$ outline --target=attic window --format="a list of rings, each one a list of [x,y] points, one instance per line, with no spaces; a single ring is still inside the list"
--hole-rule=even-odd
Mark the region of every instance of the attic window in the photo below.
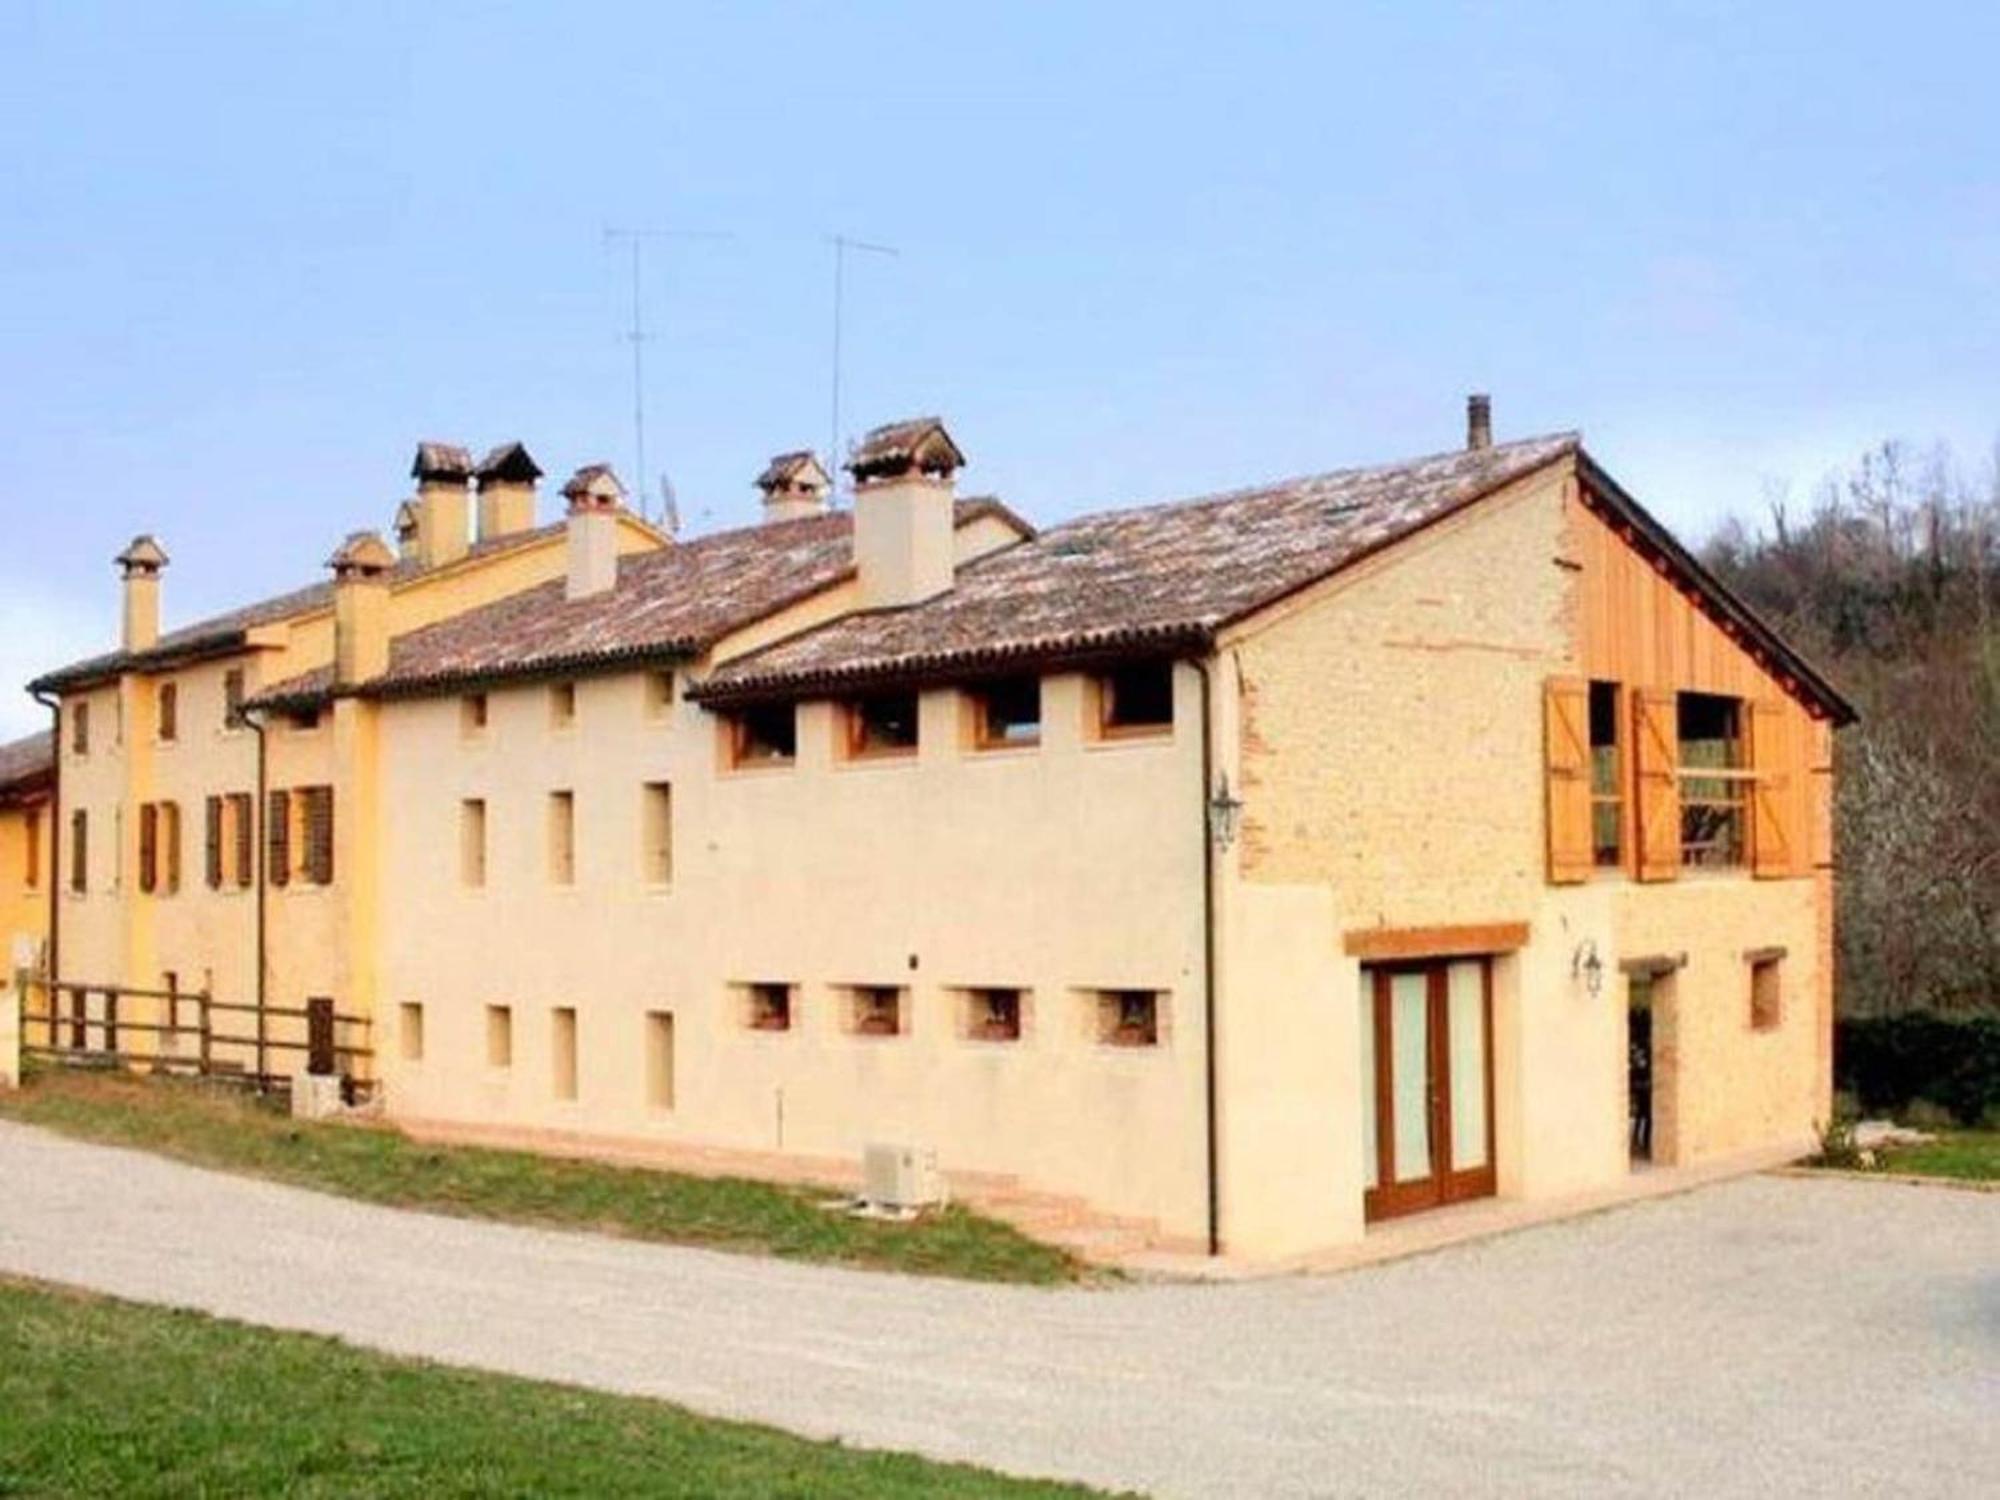
[[[485,693],[474,693],[461,698],[461,732],[470,736],[483,732],[488,723],[488,699]]]
[[[730,750],[729,760],[733,768],[790,764],[796,757],[796,712],[794,704],[750,706],[730,715],[726,721]]]
[[[849,993],[848,1028],[851,1034],[859,1036],[892,1037],[904,1034],[906,1025],[903,1009],[903,992],[899,987],[867,985],[852,987]]]
[[[1036,746],[1041,740],[1041,684],[1038,677],[1027,676],[999,680],[984,684],[971,693],[974,744],[981,749]]]
[[[1693,868],[1734,868],[1744,864],[1748,789],[1752,778],[1745,760],[1741,700],[1732,697],[1682,692],[1677,699],[1677,712],[1682,863]]]
[[[1173,679],[1171,662],[1151,662],[1117,668],[1097,678],[1100,734],[1110,738],[1159,734],[1171,729],[1173,722]]]
[[[847,753],[851,759],[914,755],[918,745],[918,696],[913,692],[897,692],[850,700],[844,707],[847,735]]]

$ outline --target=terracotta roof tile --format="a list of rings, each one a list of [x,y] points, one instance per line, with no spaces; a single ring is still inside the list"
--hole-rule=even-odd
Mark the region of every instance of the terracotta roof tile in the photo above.
[[[0,746],[0,800],[22,792],[37,789],[41,783],[52,778],[54,762],[54,743],[52,733],[46,730]]]

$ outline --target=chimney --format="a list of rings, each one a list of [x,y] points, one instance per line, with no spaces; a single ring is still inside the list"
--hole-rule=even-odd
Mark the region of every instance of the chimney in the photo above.
[[[777,523],[826,514],[832,478],[809,449],[774,456],[755,482],[763,497],[763,517],[766,523]]]
[[[492,448],[477,467],[477,539],[483,542],[528,531],[534,525],[536,505],[535,481],[544,473],[520,442],[509,442]]]
[[[853,547],[863,609],[897,607],[918,603],[950,589],[954,574],[954,473],[966,460],[937,417],[928,417],[893,424],[872,430],[856,447],[847,466],[855,482]]]
[[[168,562],[167,554],[151,534],[140,534],[116,558],[123,580],[122,645],[127,653],[148,650],[157,643],[159,635],[159,574]]]
[[[397,552],[401,560],[408,561],[416,559],[419,553],[419,541],[420,531],[417,506],[415,500],[407,500],[400,503],[396,511],[393,524]]]
[[[1467,397],[1467,450],[1472,451],[1486,450],[1492,446],[1491,399],[1487,393],[1474,393]]]
[[[561,490],[568,504],[566,597],[572,600],[601,594],[615,587],[618,556],[617,520],[626,492],[609,465],[600,463],[580,467]]]
[[[411,473],[419,483],[415,501],[418,557],[424,568],[442,567],[464,556],[468,549],[468,485],[473,467],[467,449],[448,443],[426,442],[419,444]]]
[[[388,666],[389,642],[387,609],[388,575],[396,562],[395,554],[376,532],[353,532],[328,561],[334,584],[334,667],[336,687],[349,687],[381,675]]]

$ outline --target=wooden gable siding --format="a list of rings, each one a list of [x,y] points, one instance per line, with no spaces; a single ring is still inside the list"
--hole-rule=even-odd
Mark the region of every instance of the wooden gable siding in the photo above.
[[[1751,653],[1734,625],[1720,621],[1693,590],[1647,553],[1643,542],[1611,510],[1594,505],[1587,485],[1578,485],[1566,499],[1565,559],[1575,570],[1576,657],[1583,677],[1623,685],[1626,701],[1687,691],[1736,697],[1745,703],[1744,729],[1760,784],[1751,809],[1751,841],[1745,863],[1766,877],[1807,873],[1821,847],[1813,769],[1830,759],[1830,724],[1789,679]],[[1626,870],[1643,878],[1669,878],[1663,849],[1650,873],[1634,861],[1644,858],[1632,845],[1644,843],[1643,831],[1625,850]],[[1620,733],[1633,735],[1639,715],[1628,714]]]

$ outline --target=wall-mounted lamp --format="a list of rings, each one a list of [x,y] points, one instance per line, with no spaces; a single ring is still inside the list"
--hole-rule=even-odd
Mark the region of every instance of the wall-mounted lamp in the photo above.
[[[1586,939],[1574,949],[1572,961],[1572,977],[1583,982],[1590,997],[1595,999],[1602,993],[1604,965],[1594,939]]]
[[[1232,793],[1227,773],[1223,772],[1208,806],[1209,820],[1211,835],[1219,849],[1226,850],[1233,844],[1239,831],[1244,803]]]

